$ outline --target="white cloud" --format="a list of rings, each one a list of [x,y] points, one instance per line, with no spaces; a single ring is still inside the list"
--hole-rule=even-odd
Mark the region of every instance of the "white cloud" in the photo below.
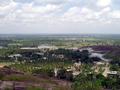
[[[44,14],[47,13],[56,12],[57,10],[58,8],[59,10],[59,6],[55,5],[48,4],[44,6],[35,6],[32,4],[25,4],[24,6],[23,4],[21,10],[24,12],[29,13],[27,14],[31,13],[35,14],[34,13]]]
[[[43,3],[49,3],[56,4],[60,4],[66,1],[64,0],[35,0],[36,2]]]
[[[77,24],[79,28],[79,23],[82,23],[82,26],[84,26],[87,24],[93,25],[93,26],[97,24],[96,23],[102,24],[115,23],[118,18],[119,20],[120,16],[120,10],[118,10],[112,9],[112,1],[110,0],[34,0],[33,2],[25,3],[15,2],[12,0],[0,0],[0,26],[4,25],[4,26],[8,25],[8,28],[10,25],[8,24],[13,24],[13,26],[16,25],[14,26],[20,25],[22,29],[22,24],[23,26],[23,27],[30,26],[28,27],[36,26],[39,28],[41,28],[41,26],[47,26],[51,25],[60,27],[59,25],[66,26],[66,25],[69,26],[69,22],[71,26],[74,23],[73,27]],[[48,29],[50,28],[52,27],[48,27]],[[92,24],[90,23],[94,23],[94,24]],[[119,21],[118,22],[119,24]]]
[[[13,9],[16,9],[17,5],[17,3],[16,3],[12,1],[8,3],[7,2],[4,2],[4,5],[3,3],[1,7],[0,5],[0,15],[6,15],[11,12],[15,10]],[[6,3],[8,4],[6,5],[5,3]]]
[[[59,12],[59,10],[60,6],[48,4],[48,5],[43,6],[39,6],[27,5],[27,8],[26,5],[23,6],[21,10],[22,11],[18,11],[15,13],[19,16],[17,17],[20,18],[19,20],[23,19],[21,20],[25,21],[29,21],[28,22],[30,21],[35,22],[39,22],[43,21],[43,20],[47,22],[49,20],[47,19],[54,18],[57,12]]]
[[[65,21],[75,21],[73,22],[85,21],[85,20],[81,15],[81,8],[75,7],[70,8],[67,12],[66,11],[62,17],[62,20]]]
[[[116,19],[120,19],[120,10],[114,10],[116,11],[112,11],[110,14],[111,17]]]
[[[94,12],[96,16],[96,17],[100,19],[101,18],[105,18],[105,16],[106,16],[109,11],[110,13],[111,8],[109,7],[105,7],[107,8],[103,8],[102,10],[95,12]]]
[[[103,22],[104,20],[104,23],[109,21],[106,19],[108,18],[108,14],[110,11],[111,10],[110,7],[103,8],[102,10],[98,11],[93,10],[85,7],[82,8],[78,7],[72,7],[74,8],[70,8],[67,12],[66,11],[62,17],[63,22],[64,21],[68,21],[73,22],[71,21],[76,22],[82,22],[86,23],[97,22]]]
[[[0,0],[0,6],[4,6],[9,4],[9,3],[13,1],[11,0]]]
[[[112,4],[112,0],[98,0],[97,2],[97,6],[103,7],[108,6]]]
[[[87,5],[82,7],[76,6],[71,6],[68,10],[63,13],[62,9],[66,7],[55,3],[65,2],[65,0],[46,0],[47,1],[41,0],[35,0],[42,3],[46,2],[49,4],[41,5],[35,5],[34,2],[30,3],[21,3],[15,2],[11,0],[11,2],[3,7],[4,6],[0,7],[0,15],[2,15],[7,16],[4,18],[4,22],[22,23],[29,23],[34,22],[32,23],[46,22],[52,22],[59,23],[60,21],[75,22],[82,22],[86,23],[93,22],[102,21],[100,22],[107,20],[106,18],[111,17],[107,14],[111,12],[111,8],[110,7],[106,7],[101,9],[101,8],[97,10],[98,9],[94,9],[87,7]],[[110,4],[110,1],[106,0],[104,6]],[[74,0],[66,0],[68,2],[74,2]],[[101,0],[98,1],[101,3],[99,3],[100,5],[104,2]],[[110,15],[115,17],[116,16],[112,14],[108,14]],[[78,0],[79,3],[82,0]],[[6,4],[7,2],[7,0],[6,0]],[[2,19],[1,22],[3,22]],[[118,14],[117,17],[119,16]],[[93,0],[92,1],[93,3]],[[55,4],[52,4],[53,3]]]
[[[44,3],[49,4],[47,3],[52,4],[66,4],[73,3],[77,2],[78,3],[82,1],[83,0],[35,0],[35,2],[43,4],[42,3],[46,4]]]
[[[55,5],[49,4],[42,6],[34,5],[33,1],[32,3],[26,3],[24,4],[20,3],[16,3],[12,1],[9,3],[9,4],[3,7],[0,7],[0,15],[2,15],[6,17],[1,19],[0,18],[0,22],[3,23],[8,23],[6,22],[11,23],[21,23],[25,22],[23,23],[27,22],[25,23],[37,22],[35,23],[39,22],[38,23],[42,21],[40,20],[45,21],[47,21],[45,22],[49,21],[49,23],[51,18],[55,18],[56,13],[59,12],[60,8],[60,5]]]

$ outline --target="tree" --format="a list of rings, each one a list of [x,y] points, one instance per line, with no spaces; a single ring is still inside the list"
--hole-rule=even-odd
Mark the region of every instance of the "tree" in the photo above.
[[[44,75],[52,77],[54,76],[54,74],[53,70],[49,69],[35,69],[37,70],[33,70],[32,73]]]
[[[75,90],[99,90],[101,87],[102,89],[101,82],[102,81],[94,79],[93,76],[94,75],[89,75],[82,73],[77,77],[76,78],[75,82],[72,83],[72,88]]]
[[[0,79],[3,79],[5,77],[5,73],[4,72],[0,72]]]
[[[66,79],[66,69],[61,69],[58,71],[57,78],[62,79]]]
[[[73,81],[73,76],[72,72],[66,72],[66,80],[71,81]]]
[[[115,79],[108,77],[105,79],[104,80],[102,83],[102,86],[108,89],[113,89],[115,87],[116,79]]]

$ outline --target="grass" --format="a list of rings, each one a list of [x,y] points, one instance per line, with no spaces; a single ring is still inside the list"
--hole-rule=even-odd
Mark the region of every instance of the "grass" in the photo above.
[[[12,64],[11,62],[0,62],[0,67],[8,66]]]
[[[23,75],[11,74],[12,75],[8,75],[3,78],[4,81],[31,81],[38,82],[39,81],[38,78],[34,77],[33,77],[30,75]]]
[[[15,90],[12,88],[5,88],[5,90]]]
[[[33,87],[29,87],[24,90],[46,90],[45,87],[39,87],[31,86]]]
[[[8,46],[22,46],[24,44],[18,43],[12,43],[8,44]]]
[[[54,80],[47,79],[49,80],[42,80],[42,82],[47,83],[51,83],[56,84],[56,81]]]
[[[29,74],[24,75],[12,74],[11,75],[7,75],[2,78],[2,80],[7,81],[18,81],[22,82],[26,81],[37,82],[47,83],[51,83],[56,84],[56,81],[55,80],[47,79],[41,79],[33,76]]]
[[[72,90],[72,89],[62,86],[58,88],[53,88],[53,90]]]

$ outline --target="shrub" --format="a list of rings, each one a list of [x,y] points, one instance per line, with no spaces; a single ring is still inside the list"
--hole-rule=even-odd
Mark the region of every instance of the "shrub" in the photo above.
[[[5,88],[5,90],[15,90],[12,88]]]
[[[4,72],[0,72],[0,79],[3,79],[5,77],[5,73]]]
[[[61,69],[58,71],[57,78],[62,79],[66,79],[66,70],[65,69]]]
[[[71,81],[73,81],[73,76],[72,72],[66,72],[66,80]]]
[[[44,75],[52,77],[54,76],[54,74],[53,70],[49,69],[36,69],[38,70],[33,70],[32,73]]]
[[[12,69],[8,66],[4,66],[4,68],[8,69]]]
[[[13,74],[8,76],[7,76],[3,78],[3,80],[8,81],[40,81],[38,79],[29,75],[23,75],[25,76],[21,75]]]
[[[45,87],[37,87],[33,86],[31,87],[24,89],[26,90],[46,90]]]

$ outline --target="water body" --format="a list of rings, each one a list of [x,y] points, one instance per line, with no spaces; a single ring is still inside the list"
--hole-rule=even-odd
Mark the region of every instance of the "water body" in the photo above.
[[[91,53],[90,57],[97,57],[106,62],[107,62],[111,61],[109,59],[105,59],[103,56],[104,56],[104,54],[98,53]]]
[[[43,46],[38,46],[39,49],[49,49],[54,47],[52,46],[47,46],[41,45]]]
[[[3,46],[0,46],[0,49],[3,49]]]
[[[0,46],[0,49],[5,49],[7,47]]]

